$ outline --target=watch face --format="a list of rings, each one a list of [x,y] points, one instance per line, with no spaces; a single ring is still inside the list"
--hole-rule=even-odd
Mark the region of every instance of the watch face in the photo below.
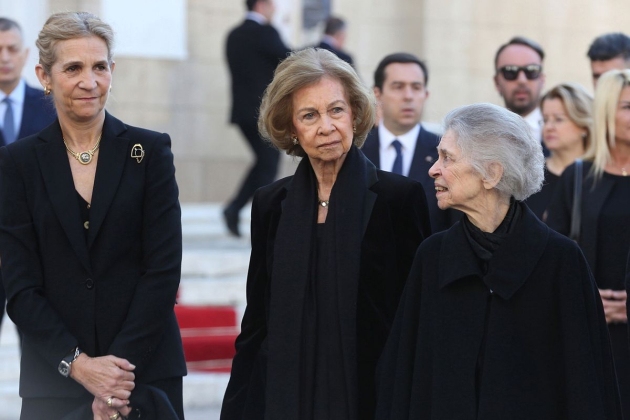
[[[69,364],[65,361],[61,361],[58,368],[59,373],[63,375],[64,377],[68,377],[70,370],[70,364]]]

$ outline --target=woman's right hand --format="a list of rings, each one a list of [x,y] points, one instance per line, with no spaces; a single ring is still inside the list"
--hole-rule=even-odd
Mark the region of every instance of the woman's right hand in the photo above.
[[[626,308],[626,304],[627,294],[625,290],[620,290],[600,289],[599,292],[602,299],[607,324],[628,323]]]
[[[71,377],[85,388],[98,399],[105,402],[112,397],[112,402],[111,407],[118,409],[122,409],[128,405],[131,392],[135,386],[134,380],[135,376],[133,372],[135,366],[126,360],[111,355],[91,358],[83,353],[72,363]]]

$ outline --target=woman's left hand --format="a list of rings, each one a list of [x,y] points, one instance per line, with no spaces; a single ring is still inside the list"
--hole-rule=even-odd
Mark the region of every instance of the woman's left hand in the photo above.
[[[113,408],[108,407],[107,402],[95,397],[92,405],[92,409],[94,417],[94,420],[109,420],[118,413],[120,414],[119,420],[126,417],[131,413],[132,407],[126,406],[119,408],[111,407]]]

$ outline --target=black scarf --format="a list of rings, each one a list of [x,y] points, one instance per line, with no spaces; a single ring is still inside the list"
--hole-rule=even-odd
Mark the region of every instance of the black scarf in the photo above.
[[[302,382],[313,378],[302,378],[303,373],[300,347],[302,342],[303,309],[306,289],[309,284],[315,250],[318,199],[316,178],[308,158],[304,158],[298,166],[286,197],[282,204],[282,213],[277,230],[274,251],[270,290],[270,305],[268,325],[268,355],[266,397],[266,420],[298,419],[300,406],[300,387]],[[351,420],[356,418],[357,391],[356,352],[356,328],[357,294],[360,270],[360,257],[361,243],[365,224],[369,218],[369,214],[365,214],[366,194],[373,181],[374,167],[354,145],[348,153],[331,192],[329,209],[322,239],[325,248],[328,252],[325,258],[333,262],[329,268],[329,275],[334,277],[338,288],[339,316],[347,394]]]

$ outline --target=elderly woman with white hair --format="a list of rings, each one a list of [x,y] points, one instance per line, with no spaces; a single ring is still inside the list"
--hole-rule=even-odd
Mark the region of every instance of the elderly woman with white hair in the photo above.
[[[600,299],[586,261],[575,243],[550,229],[537,218],[522,201],[541,188],[544,160],[539,140],[532,136],[524,120],[512,112],[491,104],[476,104],[455,109],[446,118],[444,135],[438,147],[439,158],[429,172],[434,179],[439,208],[459,209],[467,216],[448,230],[434,235],[422,243],[417,252],[379,368],[377,419],[621,419],[619,399],[607,329]]]

